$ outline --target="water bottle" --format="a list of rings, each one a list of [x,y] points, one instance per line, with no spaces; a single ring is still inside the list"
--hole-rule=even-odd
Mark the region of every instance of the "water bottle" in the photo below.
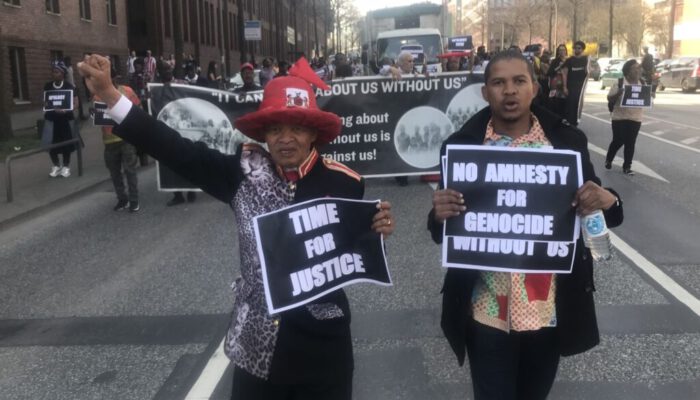
[[[612,257],[611,240],[610,242],[609,231],[606,225],[604,215],[602,210],[598,210],[588,215],[584,216],[581,220],[584,244],[591,250],[591,255],[595,261],[608,260]]]

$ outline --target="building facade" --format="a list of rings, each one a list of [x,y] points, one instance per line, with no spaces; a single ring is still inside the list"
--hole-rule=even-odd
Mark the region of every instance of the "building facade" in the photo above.
[[[0,113],[11,116],[13,130],[31,127],[43,101],[43,85],[51,79],[50,63],[57,59],[71,58],[73,66],[82,59],[84,53],[93,52],[110,55],[118,61],[126,57],[127,41],[126,7],[124,0],[0,0],[0,81]],[[74,72],[76,81],[80,80],[77,71]],[[24,118],[28,113],[32,116]]]

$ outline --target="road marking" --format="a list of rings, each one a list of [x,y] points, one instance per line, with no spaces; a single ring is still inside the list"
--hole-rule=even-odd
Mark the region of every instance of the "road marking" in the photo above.
[[[696,126],[693,126],[666,120],[650,116],[646,117],[650,119],[659,122],[663,122],[669,124],[678,126],[690,129],[699,130],[700,130],[700,128]]]
[[[593,113],[593,115],[600,116],[608,115],[611,113],[608,111],[600,111],[602,112],[597,112]]]
[[[186,396],[184,400],[209,400],[220,381],[230,362],[223,349],[225,337],[212,355],[199,377]]]
[[[634,249],[619,237],[610,231],[610,237],[613,245],[639,268],[660,285],[674,297],[682,303],[689,307],[696,315],[700,316],[700,301],[660,269]]]
[[[669,181],[639,161],[634,161],[634,170],[636,173],[646,175],[664,182],[669,184]],[[589,150],[602,155],[605,156],[607,155],[607,151],[589,142],[588,145]],[[622,167],[623,160],[619,157],[614,157],[613,164],[617,166]]]
[[[643,125],[646,126],[658,123],[659,122],[661,121],[655,120],[652,121],[643,121]]]
[[[661,130],[655,130],[657,131],[652,131],[651,134],[659,136],[660,135],[662,135],[666,133],[665,131]]]
[[[700,139],[699,137],[691,137],[693,138],[688,138],[681,140],[681,143],[683,143],[687,145],[689,145],[696,142]]]
[[[694,152],[695,152],[700,154],[700,149],[698,149],[679,143],[670,140],[655,136],[651,134],[644,132],[640,130],[640,134],[660,141],[678,147]],[[581,114],[591,118],[608,124],[612,123],[609,120],[605,120],[592,115],[587,113],[583,113]]]

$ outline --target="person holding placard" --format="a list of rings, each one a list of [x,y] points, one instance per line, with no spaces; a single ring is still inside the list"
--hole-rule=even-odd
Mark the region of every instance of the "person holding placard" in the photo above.
[[[575,247],[573,266],[569,274],[496,272],[448,267],[444,282],[441,326],[461,366],[468,353],[475,399],[545,399],[553,384],[561,355],[571,355],[583,352],[598,344],[599,338],[593,300],[594,287],[591,254],[579,237]],[[604,210],[606,222],[611,227],[619,225],[623,218],[621,202],[614,190],[602,188],[591,163],[585,135],[565,120],[543,108],[531,105],[538,89],[533,67],[519,52],[509,51],[497,54],[486,67],[482,95],[489,105],[470,119],[462,128],[443,143],[441,156],[446,154],[446,146],[451,144],[566,149],[580,152],[584,183],[569,200],[580,215],[587,215],[599,209]],[[444,223],[447,219],[465,215],[471,201],[455,190],[441,188],[433,194],[433,207],[428,217],[428,228],[435,243],[442,243]]]
[[[237,220],[242,275],[233,285],[235,296],[231,325],[225,340],[225,351],[234,364],[232,399],[258,399],[351,400],[353,364],[349,303],[342,289],[333,291],[303,306],[271,315],[266,304],[261,266],[257,251],[253,223],[255,217],[312,199],[329,197],[361,199],[364,193],[364,182],[362,177],[342,164],[321,156],[316,148],[335,139],[341,133],[341,120],[337,115],[319,110],[310,82],[326,90],[328,86],[317,77],[303,57],[289,72],[290,76],[277,78],[267,84],[259,110],[235,120],[236,128],[250,138],[267,144],[269,151],[257,144],[241,144],[234,155],[228,155],[181,137],[178,133],[136,107],[115,89],[109,79],[109,60],[93,54],[78,65],[91,89],[108,104],[108,112],[117,123],[114,133],[147,152],[182,176],[232,208]],[[386,236],[392,233],[395,225],[389,202],[379,202],[367,229]]]
[[[608,100],[615,103],[611,116],[612,122],[612,133],[613,137],[608,149],[605,161],[605,169],[612,169],[612,163],[618,150],[624,145],[623,155],[624,159],[622,167],[624,174],[631,176],[635,174],[631,168],[637,137],[641,127],[643,114],[643,107],[623,107],[621,103],[623,98],[624,88],[627,85],[640,85],[644,83],[640,80],[642,70],[640,64],[634,59],[626,61],[622,68],[624,79],[621,85],[611,85],[610,90],[607,96]]]
[[[51,93],[59,93],[60,101],[48,101],[52,104],[45,104],[44,125],[42,133],[42,143],[49,144],[55,144],[71,140],[78,134],[73,132],[76,128],[74,124],[73,105],[77,103],[75,87],[66,81],[68,70],[64,62],[55,60],[52,64],[52,80],[44,85],[45,97],[52,97]],[[71,176],[70,167],[71,152],[75,151],[75,144],[69,144],[48,150],[53,165],[49,173],[50,177],[67,177]],[[67,93],[54,91],[71,91]]]

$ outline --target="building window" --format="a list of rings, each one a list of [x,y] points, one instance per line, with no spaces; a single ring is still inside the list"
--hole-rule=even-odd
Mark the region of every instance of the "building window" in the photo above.
[[[3,0],[3,4],[8,5],[17,6],[17,7],[21,6],[20,1],[21,0]]]
[[[107,20],[108,24],[113,25],[117,25],[116,4],[116,0],[106,0],[106,4]]]
[[[11,75],[13,95],[13,99],[20,101],[24,101],[28,100],[28,89],[26,67],[24,48],[13,47],[9,47],[9,51],[11,71]]]
[[[206,40],[205,31],[205,27],[206,25],[204,17],[205,11],[202,0],[199,0],[198,14],[199,18],[199,43],[201,44],[205,44]]]
[[[180,13],[181,17],[181,21],[183,29],[183,41],[186,42],[190,40],[189,37],[189,14],[187,11],[188,6],[189,2],[186,2],[181,5],[181,11]]]
[[[167,0],[163,2],[164,28],[164,33],[166,38],[172,37],[171,36],[171,0]]]
[[[59,0],[46,0],[45,5],[46,3],[46,11],[50,13],[57,14],[61,13],[60,12],[59,4]]]
[[[81,0],[79,1],[80,9],[80,18],[84,20],[91,20],[91,11],[90,0]]]

